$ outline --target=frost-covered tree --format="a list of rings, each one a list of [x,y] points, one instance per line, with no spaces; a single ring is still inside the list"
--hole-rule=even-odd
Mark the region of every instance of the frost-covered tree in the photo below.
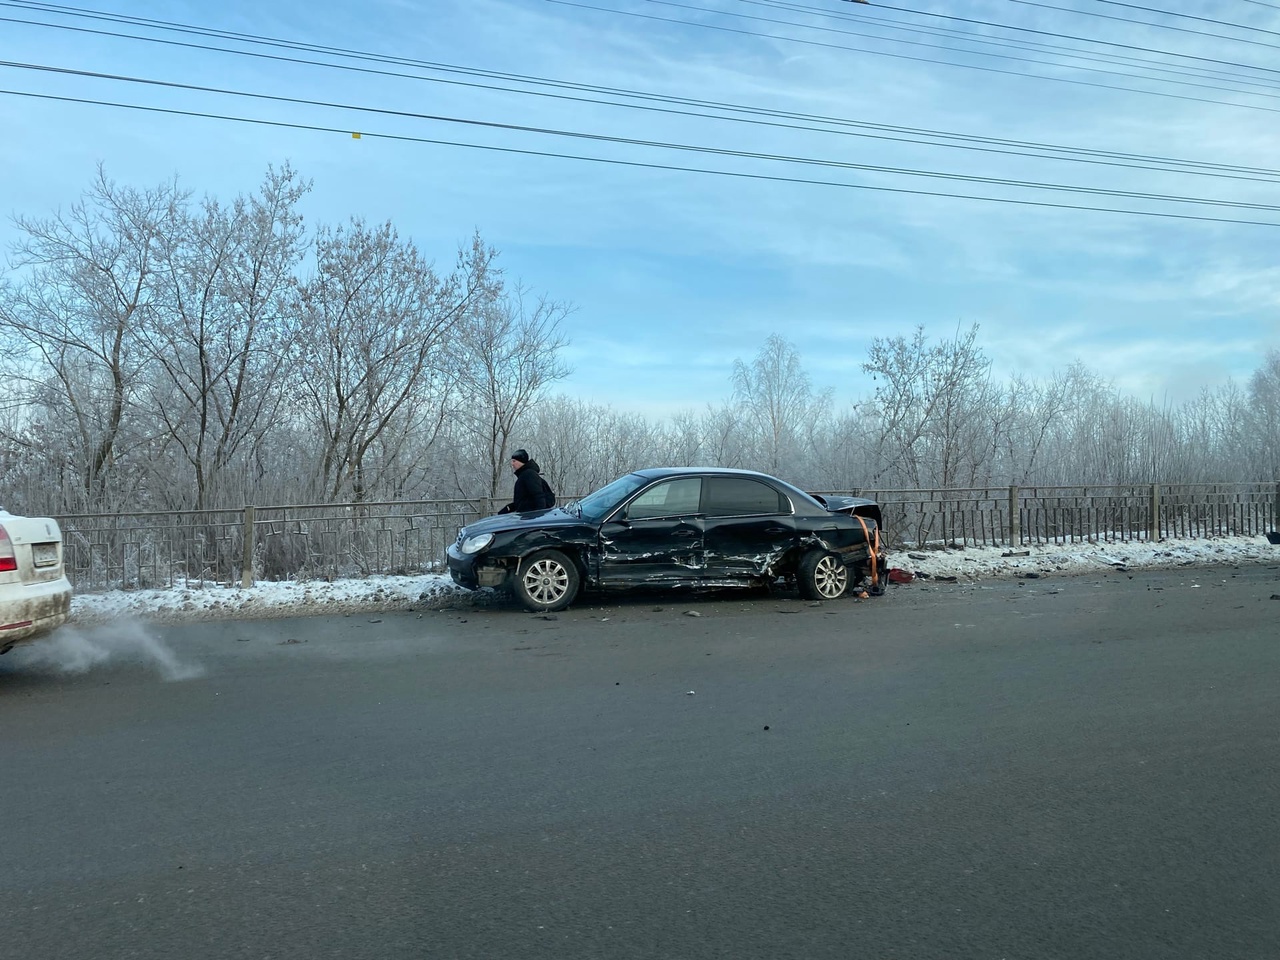
[[[976,342],[978,328],[976,324],[953,338],[930,344],[923,327],[918,327],[910,340],[903,337],[874,338],[863,368],[875,381],[874,405],[880,428],[875,445],[876,485],[943,486],[972,482],[978,472],[971,456],[975,444],[989,445],[986,433],[993,415],[990,362]]]
[[[286,395],[283,371],[296,362],[300,318],[292,308],[297,266],[305,253],[305,237],[297,203],[310,187],[288,167],[269,171],[258,192],[225,205],[207,197],[198,210],[173,218],[161,247],[160,306],[137,331],[149,354],[148,400],[150,409],[160,420],[185,469],[177,476],[194,490],[194,507],[214,506],[219,499],[235,504],[251,498],[242,473],[279,418]],[[238,473],[238,483],[225,483],[228,473]]]
[[[15,278],[0,297],[0,338],[17,362],[13,369],[27,413],[21,431],[8,439],[49,455],[43,461],[53,479],[70,469],[76,482],[60,484],[64,499],[51,508],[68,511],[127,507],[134,499],[154,429],[154,412],[138,403],[150,358],[140,342],[140,332],[158,319],[164,239],[175,232],[187,196],[173,181],[143,191],[113,182],[100,167],[90,188],[66,210],[45,218],[17,217],[19,234],[9,264]]]
[[[460,380],[454,416],[474,439],[488,479],[488,496],[497,496],[505,480],[514,432],[536,403],[544,398],[549,387],[572,372],[560,353],[568,343],[562,324],[572,308],[544,296],[534,297],[521,285],[478,303],[459,322],[454,340]],[[545,472],[549,464],[545,457],[539,461]]]
[[[732,373],[733,399],[750,445],[748,449],[751,465],[767,473],[793,473],[806,456],[809,426],[825,417],[831,401],[830,391],[815,394],[795,346],[775,334],[770,336],[750,364],[739,359],[734,361]]]
[[[448,349],[449,341],[476,302],[492,300],[497,280],[490,266],[496,253],[477,238],[459,251],[453,272],[441,277],[410,240],[402,240],[390,222],[372,228],[355,218],[345,226],[321,229],[316,236],[316,270],[300,288],[296,303],[306,333],[294,373],[298,415],[315,431],[321,445],[314,472],[322,495],[328,499],[365,500],[370,491],[393,485],[397,471],[413,468],[399,457],[410,437],[431,438],[440,430],[459,376]]]
[[[1256,439],[1254,463],[1257,471],[1267,478],[1280,481],[1280,350],[1273,349],[1268,351],[1262,364],[1251,376],[1248,383],[1248,395],[1250,406],[1250,418]]]

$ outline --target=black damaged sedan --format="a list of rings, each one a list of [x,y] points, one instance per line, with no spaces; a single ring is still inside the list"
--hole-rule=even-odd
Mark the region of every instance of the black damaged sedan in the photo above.
[[[465,526],[447,552],[451,577],[464,588],[509,588],[526,609],[536,612],[558,611],[573,603],[582,589],[762,587],[780,580],[795,584],[804,598],[834,601],[853,589],[882,593],[888,577],[880,536],[881,511],[874,501],[852,497],[819,498],[776,478],[756,472],[718,468],[654,468],[629,473],[586,497],[549,510],[492,516]]]

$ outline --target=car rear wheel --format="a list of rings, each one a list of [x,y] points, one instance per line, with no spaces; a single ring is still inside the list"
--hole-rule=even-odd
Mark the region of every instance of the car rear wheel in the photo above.
[[[797,579],[800,592],[804,598],[812,600],[835,600],[844,595],[849,587],[850,577],[848,568],[838,556],[820,551],[811,551],[802,558],[797,571]]]
[[[555,550],[542,550],[528,556],[521,561],[513,584],[515,595],[524,607],[533,612],[549,612],[564,609],[576,598],[581,583],[576,565],[565,554]]]

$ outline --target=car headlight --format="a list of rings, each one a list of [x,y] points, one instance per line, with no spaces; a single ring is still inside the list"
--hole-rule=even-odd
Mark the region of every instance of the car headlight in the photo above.
[[[494,538],[493,534],[486,534],[488,533],[466,538],[461,547],[462,552],[466,554],[473,554],[487,547],[493,542]]]

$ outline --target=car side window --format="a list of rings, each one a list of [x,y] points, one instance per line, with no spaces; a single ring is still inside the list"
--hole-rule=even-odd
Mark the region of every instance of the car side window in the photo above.
[[[627,508],[626,517],[631,520],[693,515],[699,512],[702,482],[699,477],[676,479],[659,483],[640,494]]]
[[[704,503],[704,511],[708,517],[720,517],[791,514],[791,503],[770,485],[750,479],[725,477],[713,477],[707,479]]]

